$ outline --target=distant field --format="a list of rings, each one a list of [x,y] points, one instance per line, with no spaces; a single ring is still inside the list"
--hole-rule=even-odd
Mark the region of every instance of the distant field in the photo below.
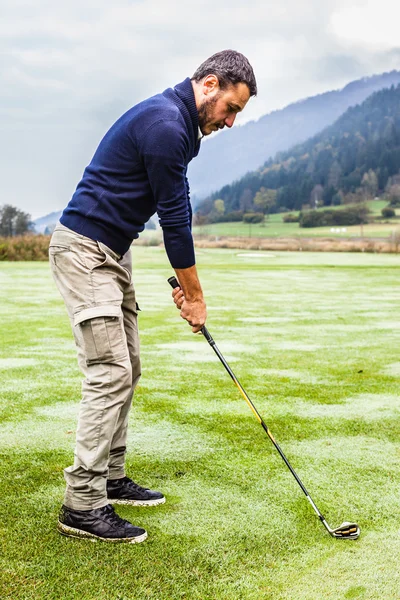
[[[331,227],[309,228],[300,228],[298,223],[284,223],[283,218],[286,213],[272,214],[264,224],[247,224],[240,222],[218,223],[201,226],[195,226],[193,229],[195,236],[218,236],[261,238],[284,238],[288,237],[325,238],[340,239],[363,238],[390,238],[394,231],[400,230],[400,209],[397,209],[397,216],[389,222],[368,224],[361,226],[355,226],[335,228],[331,232]],[[146,229],[140,236],[141,240],[152,241],[154,245],[162,241],[162,230],[152,230]],[[366,203],[374,216],[380,216],[382,207],[387,206],[388,202],[383,200],[373,200]],[[339,210],[339,207],[332,207]]]
[[[219,236],[246,237],[255,237],[259,238],[268,237],[305,237],[309,238],[313,237],[340,238],[359,238],[363,237],[368,238],[389,238],[394,230],[400,227],[400,220],[394,222],[389,224],[380,224],[380,223],[364,225],[362,231],[360,226],[352,226],[336,228],[332,232],[330,227],[310,228],[300,228],[297,223],[283,223],[282,219],[282,215],[271,215],[269,220],[264,225],[256,224],[249,225],[242,223],[224,223],[212,224],[200,227],[194,227],[194,232],[196,235]]]
[[[208,303],[209,330],[331,525],[354,519],[361,527],[361,538],[354,543],[331,539],[202,335],[194,336],[173,305],[166,279],[172,273],[162,248],[133,247],[134,275],[140,311],[143,375],[134,400],[127,461],[128,473],[141,483],[165,492],[167,504],[154,509],[120,507],[119,514],[148,529],[148,540],[137,546],[96,544],[60,537],[55,528],[64,488],[62,469],[73,461],[74,435],[81,383],[70,326],[47,263],[0,263],[0,486],[0,600],[276,600],[398,600],[400,587],[400,402],[400,345],[399,298],[400,262],[399,255],[268,252],[205,249],[198,252],[198,266]]]
[[[235,223],[217,223],[194,228],[195,235],[243,237],[329,237],[334,239],[341,238],[358,238],[362,237],[379,238],[386,238],[390,237],[393,231],[400,227],[400,210],[397,210],[397,214],[396,218],[386,223],[378,223],[368,224],[361,226],[355,226],[335,228],[328,227],[310,228],[300,228],[298,223],[283,223],[284,213],[270,215],[267,221],[263,224],[253,224],[251,225],[239,222]],[[373,201],[367,203],[373,215],[379,216],[383,207],[387,206],[388,202],[380,200]],[[338,209],[341,207],[334,207]]]

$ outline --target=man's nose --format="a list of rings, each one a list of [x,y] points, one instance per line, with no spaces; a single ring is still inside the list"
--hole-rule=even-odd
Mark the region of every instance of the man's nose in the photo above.
[[[236,118],[236,114],[233,114],[225,119],[225,125],[230,128],[232,127],[234,123]]]

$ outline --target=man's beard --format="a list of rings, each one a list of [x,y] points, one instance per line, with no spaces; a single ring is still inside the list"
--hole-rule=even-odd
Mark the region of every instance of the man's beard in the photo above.
[[[220,95],[220,91],[216,96],[208,99],[205,99],[198,110],[198,120],[200,129],[205,136],[204,127],[212,122],[213,114],[213,109]]]

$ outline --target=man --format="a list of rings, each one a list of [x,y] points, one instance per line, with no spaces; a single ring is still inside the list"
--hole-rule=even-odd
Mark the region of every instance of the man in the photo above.
[[[77,347],[79,364],[84,376],[78,422],[74,464],[64,471],[67,486],[58,524],[59,533],[72,537],[96,539],[112,542],[140,542],[147,538],[146,531],[119,517],[111,504],[154,506],[166,502],[163,494],[140,486],[127,477],[124,468],[128,419],[133,393],[140,376],[139,343],[137,325],[137,307],[133,285],[130,246],[156,211],[163,229],[165,248],[180,285],[172,294],[182,317],[198,332],[206,321],[206,307],[196,269],[191,226],[191,209],[186,174],[188,163],[198,154],[201,137],[224,127],[232,127],[237,114],[257,91],[254,73],[247,59],[238,52],[228,50],[213,55],[198,68],[193,77],[131,108],[106,133],[53,233],[49,251],[53,276],[66,304]]]

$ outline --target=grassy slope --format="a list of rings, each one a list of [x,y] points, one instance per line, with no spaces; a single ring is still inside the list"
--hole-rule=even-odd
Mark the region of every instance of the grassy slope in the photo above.
[[[197,235],[205,235],[251,237],[321,237],[340,238],[361,237],[361,230],[360,226],[348,226],[344,232],[342,228],[335,228],[334,232],[331,231],[331,227],[300,228],[298,223],[283,223],[284,213],[270,215],[265,224],[245,224],[241,222],[223,223],[219,223],[195,227],[194,230]],[[400,228],[400,210],[397,210],[396,218],[390,221],[379,223],[373,223],[364,225],[362,235],[366,237],[388,238],[395,229]],[[372,215],[376,217],[381,216],[381,209],[389,204],[383,200],[372,200],[367,203]],[[325,210],[328,207],[324,207],[319,210]],[[338,209],[341,207],[333,207]]]
[[[69,540],[56,534],[55,523],[63,492],[62,468],[71,463],[80,379],[65,311],[50,278],[47,263],[0,264],[1,343],[0,348],[0,478],[0,586],[2,599],[157,600],[296,599],[399,598],[398,556],[400,551],[399,334],[398,305],[399,257],[392,255],[280,254],[209,250],[199,253],[198,262],[209,304],[209,327],[218,344],[331,525],[336,526],[344,520],[357,520],[363,535],[356,543],[330,539],[204,338],[192,334],[171,303],[166,279],[171,273],[161,248],[137,248],[134,255],[143,351],[143,376],[135,401],[130,434],[129,473],[139,481],[164,491],[169,501],[155,510],[123,507],[118,512],[149,531],[149,540],[138,546],[112,546]]]

